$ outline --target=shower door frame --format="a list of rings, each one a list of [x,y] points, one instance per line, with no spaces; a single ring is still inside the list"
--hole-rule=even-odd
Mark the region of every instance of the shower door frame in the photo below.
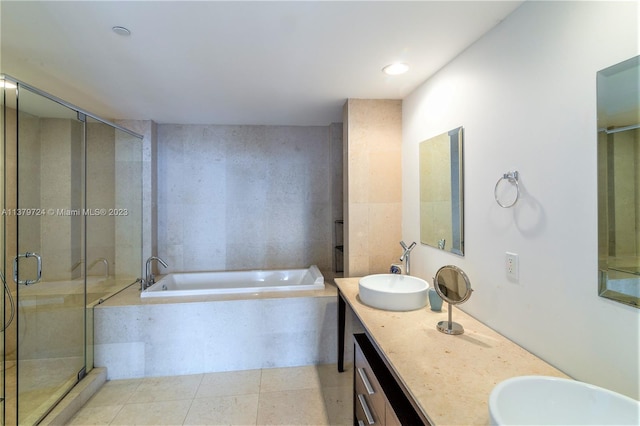
[[[17,285],[17,383],[17,424],[35,424],[41,421],[83,376],[86,369],[85,288],[83,268],[73,268],[72,264],[83,257],[84,245],[82,233],[83,217],[75,214],[84,205],[84,150],[85,128],[84,117],[74,109],[56,102],[18,83],[17,91],[16,188],[16,250],[13,265],[14,281]]]
[[[19,100],[21,89],[25,89],[33,94],[37,95],[61,105],[75,112],[77,119],[81,124],[80,137],[81,155],[81,203],[83,212],[86,208],[87,198],[86,188],[87,168],[87,116],[91,118],[137,138],[142,139],[141,135],[106,120],[100,118],[69,103],[8,75],[0,75],[5,80],[16,84],[16,118],[15,141],[7,141],[6,128],[6,102],[4,98],[2,111],[3,129],[2,153],[3,161],[7,163],[6,148],[7,143],[15,143],[17,163],[17,151],[20,143],[19,126],[20,105]],[[38,421],[42,420],[71,389],[85,376],[87,369],[87,345],[88,327],[86,307],[87,303],[87,289],[86,264],[83,264],[82,314],[83,320],[81,327],[83,335],[83,365],[78,372],[75,380],[69,379],[68,383],[73,382],[68,388],[63,390],[60,397],[56,399]],[[19,340],[20,336],[19,327],[16,325],[16,373],[15,408],[7,410],[6,402],[7,396],[6,377],[3,370],[2,379],[3,392],[2,419],[3,424],[23,421],[19,417],[20,369]],[[16,216],[16,253],[11,253],[11,257],[7,256],[7,250],[11,250],[6,243],[6,230],[3,230],[2,252],[5,259],[9,259],[14,255],[19,255],[19,218]],[[80,249],[82,258],[86,258],[86,235],[87,225],[85,216],[81,221],[81,234]],[[4,186],[3,209],[7,206],[6,194],[7,174],[6,163],[3,172]],[[19,171],[16,163],[15,175],[16,183],[15,193],[16,205],[20,202],[18,195],[19,177]],[[3,332],[3,361],[5,361],[6,355],[5,351],[7,335]],[[20,289],[16,283],[16,310],[18,310]],[[3,299],[3,315],[6,307],[6,295]],[[5,261],[3,268],[6,272],[8,265]],[[16,312],[15,324],[20,321]],[[1,223],[5,229],[5,217]]]

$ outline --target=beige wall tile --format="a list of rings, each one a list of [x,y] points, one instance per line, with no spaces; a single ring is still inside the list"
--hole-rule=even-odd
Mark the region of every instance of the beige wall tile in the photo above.
[[[392,202],[400,204],[402,200],[401,156],[400,148],[392,151],[375,151],[369,153],[369,175],[367,180],[369,185],[369,191],[368,202],[373,203],[388,203]]]
[[[345,192],[344,196],[345,228],[345,276],[366,275],[373,272],[386,272],[398,253],[397,245],[401,238],[402,200],[401,155],[402,134],[401,129],[401,101],[349,99],[344,107],[344,166]]]
[[[402,209],[400,203],[371,203],[370,208],[368,233],[369,231],[369,254],[373,256],[382,256],[392,260],[398,263],[398,258],[401,254],[401,248],[399,244],[401,232],[401,222],[397,221],[401,214]],[[386,265],[387,271],[390,265]]]

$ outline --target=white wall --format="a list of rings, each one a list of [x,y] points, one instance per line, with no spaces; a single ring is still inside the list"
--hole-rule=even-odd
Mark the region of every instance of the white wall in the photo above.
[[[528,2],[405,99],[403,109],[403,240],[419,241],[419,204],[418,143],[457,126],[464,126],[466,256],[460,257],[422,245],[413,251],[412,273],[430,281],[438,268],[446,264],[456,264],[468,273],[475,293],[461,308],[575,378],[639,398],[639,310],[597,296],[596,76],[597,71],[638,54],[638,3],[592,2]],[[494,200],[493,189],[497,180],[508,170],[520,171],[522,196],[515,208],[501,209]],[[519,253],[520,277],[518,284],[509,281],[504,271],[505,251]]]

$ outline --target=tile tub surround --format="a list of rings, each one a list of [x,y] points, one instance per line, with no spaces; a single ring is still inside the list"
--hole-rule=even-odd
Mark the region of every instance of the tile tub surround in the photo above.
[[[447,305],[443,306],[442,312],[433,312],[427,307],[415,311],[405,312],[382,311],[362,304],[358,297],[358,278],[335,279],[338,287],[347,304],[360,320],[368,335],[383,353],[386,362],[408,394],[417,404],[425,416],[435,425],[472,424],[489,424],[488,403],[489,395],[494,386],[507,378],[524,375],[539,375],[568,377],[563,373],[460,310],[454,307],[453,320],[463,325],[465,333],[458,336],[450,336],[436,330],[436,322],[448,319]]]
[[[339,195],[342,191],[342,175],[334,164],[342,154],[342,123],[326,126],[203,125],[158,124],[157,198],[158,206],[158,254],[170,266],[161,272],[254,269],[296,268],[316,264],[326,278],[333,278],[333,220],[343,218]]]
[[[132,286],[111,298],[94,309],[95,351],[95,366],[108,368],[108,379],[119,379],[190,374],[331,363],[336,362],[336,285],[327,283],[325,290],[293,292],[285,296],[281,293],[272,293],[169,298],[154,298],[141,300],[138,289]]]

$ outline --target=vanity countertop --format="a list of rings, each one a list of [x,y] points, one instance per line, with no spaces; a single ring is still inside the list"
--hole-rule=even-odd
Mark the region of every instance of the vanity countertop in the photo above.
[[[454,306],[453,321],[460,323],[465,329],[464,334],[456,336],[441,333],[436,328],[437,322],[448,319],[447,306],[445,302],[441,312],[433,312],[428,307],[408,312],[394,312],[380,310],[364,305],[357,296],[359,278],[339,278],[335,281],[343,297],[362,323],[373,342],[382,352],[393,373],[429,420],[436,425],[489,425],[488,401],[489,395],[494,386],[504,380],[514,376],[537,375],[568,377],[560,371]]]

